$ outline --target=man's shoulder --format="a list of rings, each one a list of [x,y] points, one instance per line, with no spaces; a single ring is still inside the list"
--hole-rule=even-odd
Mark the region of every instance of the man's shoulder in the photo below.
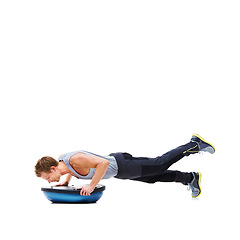
[[[86,154],[82,152],[76,152],[75,154],[70,157],[69,161],[72,163],[76,162],[77,160],[79,163],[79,160],[83,160],[86,159],[87,154]]]

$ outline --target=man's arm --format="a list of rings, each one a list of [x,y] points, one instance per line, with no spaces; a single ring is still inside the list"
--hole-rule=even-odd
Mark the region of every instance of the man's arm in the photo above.
[[[71,158],[72,167],[73,165],[75,169],[75,170],[80,169],[85,169],[96,168],[95,173],[89,185],[85,186],[82,187],[81,190],[80,194],[86,196],[91,194],[91,193],[95,188],[105,174],[108,168],[110,162],[107,160],[103,158],[97,156],[84,154],[85,153],[79,153],[75,155]]]
[[[71,174],[67,174],[67,176],[65,180],[66,181],[64,181],[62,186],[68,186],[69,182],[70,183],[72,176]]]
[[[67,174],[66,179],[61,183],[54,186],[68,186],[69,182],[70,183],[72,176],[71,174]],[[58,162],[60,158],[63,154],[61,154],[57,159]]]

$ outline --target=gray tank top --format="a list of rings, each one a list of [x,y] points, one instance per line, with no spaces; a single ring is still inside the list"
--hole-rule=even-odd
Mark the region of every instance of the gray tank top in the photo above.
[[[75,175],[80,179],[92,179],[93,175],[94,176],[96,168],[90,168],[90,169],[89,173],[85,176],[81,175],[74,170],[70,164],[69,161],[70,158],[77,153],[84,153],[84,154],[97,156],[108,160],[110,163],[106,172],[104,176],[103,175],[103,179],[107,179],[116,176],[118,173],[118,167],[117,162],[114,156],[102,156],[89,152],[81,150],[77,151],[76,151],[64,154],[59,158],[59,161],[63,161],[71,172]]]

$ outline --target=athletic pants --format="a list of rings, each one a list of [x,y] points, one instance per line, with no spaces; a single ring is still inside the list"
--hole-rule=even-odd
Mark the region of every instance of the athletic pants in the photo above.
[[[155,158],[141,157],[134,157],[130,154],[125,152],[113,153],[109,155],[116,157],[118,168],[118,173],[115,178],[123,179],[127,179],[145,182],[149,183],[162,182],[179,182],[186,185],[192,181],[193,177],[191,173],[186,173],[184,172],[167,170],[170,166],[181,159],[185,156],[199,152],[197,143],[189,142],[170,151],[161,156]]]

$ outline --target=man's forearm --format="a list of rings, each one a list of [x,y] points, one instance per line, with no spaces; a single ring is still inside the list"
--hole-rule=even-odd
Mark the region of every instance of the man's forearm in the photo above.
[[[65,182],[69,183],[71,181],[72,175],[71,174],[67,174],[67,178],[66,176]]]

